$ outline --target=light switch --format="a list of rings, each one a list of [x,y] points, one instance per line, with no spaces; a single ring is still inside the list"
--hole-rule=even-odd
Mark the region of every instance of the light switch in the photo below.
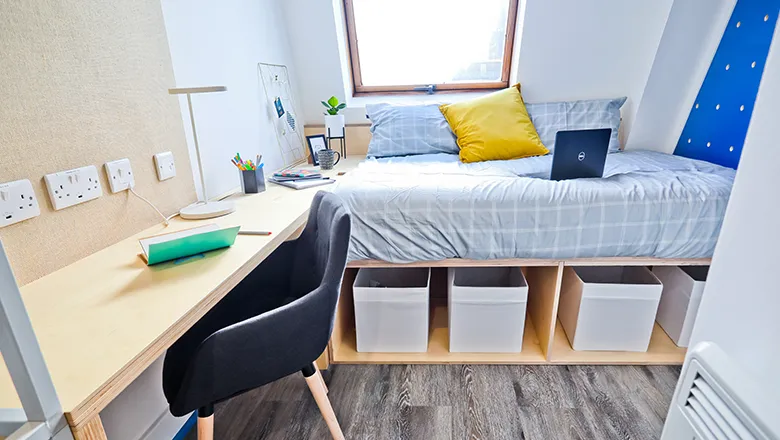
[[[105,167],[110,188],[112,193],[116,193],[122,191],[132,188],[135,184],[131,166],[129,159],[125,158],[105,163]]]

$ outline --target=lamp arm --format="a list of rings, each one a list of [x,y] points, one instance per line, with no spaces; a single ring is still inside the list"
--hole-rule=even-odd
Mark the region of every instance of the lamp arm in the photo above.
[[[202,164],[201,156],[196,129],[194,116],[191,98],[191,94],[187,92],[187,100],[192,129],[193,137],[200,176],[202,192],[203,202],[208,202],[208,198],[207,189],[205,181],[205,176]]]

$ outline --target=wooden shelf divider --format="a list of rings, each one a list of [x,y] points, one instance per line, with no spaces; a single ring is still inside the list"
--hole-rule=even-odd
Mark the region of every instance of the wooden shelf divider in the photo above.
[[[529,288],[527,308],[529,320],[533,322],[540,340],[545,359],[549,360],[554,336],[560,288],[562,279],[563,266],[561,262],[556,266],[528,267],[523,269]]]

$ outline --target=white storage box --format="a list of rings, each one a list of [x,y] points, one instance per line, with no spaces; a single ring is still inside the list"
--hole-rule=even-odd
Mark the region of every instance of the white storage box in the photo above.
[[[429,300],[430,268],[361,268],[358,272],[353,289],[356,324],[357,352],[427,352],[429,329]]]
[[[558,315],[567,336],[574,350],[643,351],[647,351],[649,344],[662,291],[662,283],[645,267],[618,267],[589,267],[565,268]]]
[[[673,266],[658,266],[653,268],[653,272],[663,284],[663,290],[656,320],[673,341],[680,347],[687,347],[690,339],[696,315],[702,296],[709,268],[708,266],[677,267]]]
[[[519,267],[476,267],[474,268],[449,268],[448,275],[449,348],[450,352],[521,352],[522,347],[528,291],[528,285]]]

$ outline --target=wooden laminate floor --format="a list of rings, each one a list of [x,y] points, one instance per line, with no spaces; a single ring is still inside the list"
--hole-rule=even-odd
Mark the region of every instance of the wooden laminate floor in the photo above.
[[[604,439],[658,439],[680,371],[679,367],[649,366],[501,366],[479,365],[333,365],[325,375],[330,399],[347,439],[425,439],[525,439],[529,440]],[[329,439],[328,431],[301,375],[296,374],[218,405],[216,409],[215,440],[284,439]],[[195,440],[194,430],[186,439]]]

